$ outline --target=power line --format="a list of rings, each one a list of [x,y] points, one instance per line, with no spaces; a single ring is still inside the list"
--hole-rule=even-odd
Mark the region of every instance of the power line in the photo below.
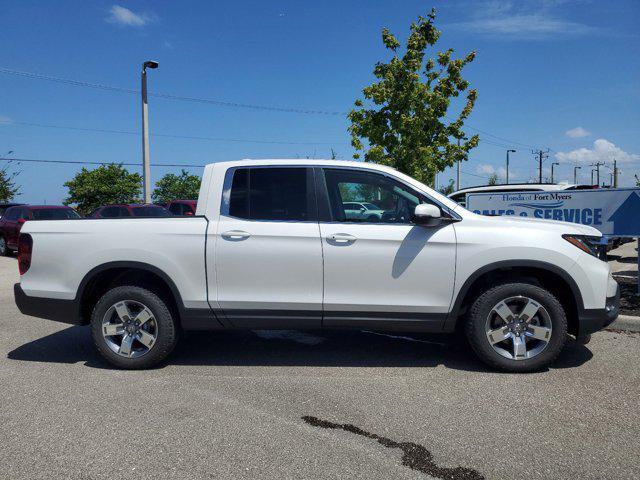
[[[150,136],[169,138],[186,139],[212,141],[229,142],[267,144],[296,145],[350,145],[350,142],[301,142],[278,140],[267,140],[201,136],[175,134],[151,133]],[[43,128],[62,129],[68,130],[98,133],[135,135],[140,135],[140,132],[135,131],[93,128],[39,123],[18,121],[13,120],[2,125],[9,126],[14,125]],[[494,142],[486,139],[482,139],[481,143],[502,148],[508,148],[512,146],[510,145]]]
[[[197,140],[229,142],[289,145],[347,145],[350,143],[344,142],[302,142],[271,140],[245,139],[239,138],[213,137],[175,134],[151,133],[150,136],[159,137],[185,139]],[[140,135],[140,132],[135,131],[121,130],[103,129],[47,124],[30,122],[12,121],[4,125],[15,125],[44,128],[63,129],[76,131],[100,133],[136,135]]]
[[[84,161],[62,160],[33,159],[6,157],[0,157],[0,160],[5,161],[18,163],[37,163],[60,164],[69,164],[92,165],[112,165],[133,166],[142,167],[141,163],[111,162]],[[195,164],[182,164],[160,163],[153,163],[152,166],[167,167],[184,167],[203,168],[207,165]]]
[[[176,95],[165,93],[151,93],[150,91],[149,96],[168,99],[209,104],[220,106],[280,112],[304,114],[327,115],[346,115],[346,112],[318,110],[314,109],[282,107],[223,101],[220,100]],[[34,79],[50,81],[52,82],[116,92],[131,94],[140,94],[139,90],[125,88],[96,83],[80,81],[29,72],[0,68],[0,73]]]
[[[329,111],[314,109],[282,107],[278,106],[270,106],[236,102],[223,101],[219,100],[186,96],[164,93],[150,93],[147,95],[161,98],[230,107],[249,109],[290,113],[324,115],[336,116],[349,114],[348,112],[334,111]],[[130,94],[140,94],[139,90],[123,88],[109,85],[68,79],[47,75],[4,68],[0,67],[0,73],[34,79],[42,80],[71,85]],[[515,145],[534,149],[539,147],[515,141],[491,133],[485,130],[479,129],[465,122],[465,126],[470,129],[491,137],[497,141],[507,142],[507,145],[492,143],[485,139],[484,142],[504,148],[511,147]],[[443,117],[451,121],[457,120],[447,115]]]

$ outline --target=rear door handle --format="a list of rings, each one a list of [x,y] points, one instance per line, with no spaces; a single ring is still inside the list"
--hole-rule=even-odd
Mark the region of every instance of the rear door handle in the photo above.
[[[228,231],[221,234],[222,237],[229,240],[244,240],[250,237],[250,235],[248,232],[237,230],[231,230],[233,231]]]
[[[357,238],[351,235],[342,233],[337,233],[328,236],[327,239],[334,242],[339,243],[351,243],[356,242]]]

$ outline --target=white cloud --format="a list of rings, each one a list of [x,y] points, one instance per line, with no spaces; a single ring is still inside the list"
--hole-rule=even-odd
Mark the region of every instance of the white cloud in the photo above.
[[[156,16],[145,13],[136,13],[124,7],[117,5],[113,5],[109,11],[109,15],[106,19],[107,22],[116,24],[122,26],[142,27],[156,20]]]
[[[565,133],[568,137],[573,138],[581,138],[589,136],[592,133],[579,126],[578,127],[568,130]]]
[[[562,19],[550,14],[549,10],[558,5],[554,2],[544,2],[540,3],[520,2],[515,6],[510,1],[491,1],[474,3],[479,6],[469,20],[452,23],[446,26],[451,28],[477,34],[517,39],[543,39],[555,36],[577,36],[597,32],[598,28],[575,22]]]
[[[12,119],[6,116],[0,115],[0,125],[8,125],[12,123]]]
[[[567,152],[559,152],[554,156],[561,162],[583,164],[590,164],[598,162],[605,162],[610,163],[615,159],[619,163],[629,163],[640,160],[640,155],[626,152],[609,141],[605,139],[597,139],[593,144],[593,148],[581,148]]]
[[[492,165],[488,164],[478,164],[475,169],[477,174],[491,176],[489,175],[497,174],[499,178],[506,178],[506,169],[502,166],[497,168]],[[511,179],[516,178],[518,176],[510,169],[509,175]]]

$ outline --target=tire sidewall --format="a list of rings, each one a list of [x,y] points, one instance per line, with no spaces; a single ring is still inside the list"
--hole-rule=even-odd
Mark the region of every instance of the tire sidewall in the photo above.
[[[540,370],[549,366],[557,357],[565,344],[567,335],[567,321],[565,312],[559,301],[548,291],[538,286],[526,283],[511,283],[497,286],[486,291],[479,296],[471,307],[467,320],[467,337],[474,351],[487,364],[498,369],[515,372],[524,372]],[[545,349],[533,358],[521,360],[509,359],[494,351],[486,336],[486,320],[493,307],[502,300],[515,296],[526,296],[541,304],[549,314],[552,327],[551,339]]]
[[[9,250],[7,245],[6,240],[3,236],[0,236],[0,256],[7,256]]]
[[[149,290],[135,286],[120,286],[110,290],[104,294],[96,304],[91,315],[91,331],[94,342],[99,352],[108,362],[117,367],[125,369],[140,369],[153,367],[160,363],[171,353],[177,341],[177,329],[170,311],[164,301],[154,293]],[[139,302],[150,309],[156,321],[158,332],[156,341],[150,350],[142,356],[137,358],[125,358],[112,351],[107,344],[102,334],[102,320],[108,309],[118,302],[125,300],[131,300]]]

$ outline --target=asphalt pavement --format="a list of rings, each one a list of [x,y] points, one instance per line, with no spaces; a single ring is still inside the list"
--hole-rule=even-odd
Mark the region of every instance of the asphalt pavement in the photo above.
[[[229,479],[332,478],[389,479],[393,478],[504,479],[529,478],[631,479],[640,477],[640,333],[599,332],[587,347],[571,342],[550,370],[526,375],[494,373],[479,364],[464,343],[451,336],[383,335],[370,332],[234,332],[189,334],[165,366],[149,371],[122,371],[111,369],[93,349],[88,330],[20,315],[13,302],[12,285],[18,278],[15,258],[0,258],[0,479],[111,479],[222,478]]]

